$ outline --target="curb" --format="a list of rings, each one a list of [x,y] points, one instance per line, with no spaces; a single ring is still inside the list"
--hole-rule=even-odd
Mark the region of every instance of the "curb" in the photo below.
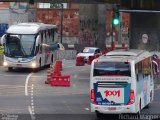
[[[155,84],[154,87],[155,85],[154,89],[160,89],[160,84]]]

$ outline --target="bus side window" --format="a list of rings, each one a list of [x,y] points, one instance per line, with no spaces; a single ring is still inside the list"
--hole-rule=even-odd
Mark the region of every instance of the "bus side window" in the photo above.
[[[49,43],[52,43],[51,34],[51,29],[48,29],[48,39]]]
[[[54,39],[56,38],[54,38],[56,33],[56,30],[52,29],[51,30],[51,38],[52,42],[56,42],[55,41]]]
[[[39,53],[41,54],[42,53],[42,49],[43,39],[43,32],[40,32],[41,40],[39,47]]]
[[[138,62],[135,66],[135,72],[137,81],[139,81],[139,80],[138,71],[139,73],[138,66]]]
[[[47,34],[47,30],[45,30],[44,32],[45,36],[44,34],[45,38],[44,37],[45,40],[46,45],[48,43]]]
[[[46,43],[45,40],[45,31],[42,31],[42,42],[43,40],[42,44],[45,43]]]
[[[41,38],[41,44],[43,44],[43,32],[42,31],[40,32]]]

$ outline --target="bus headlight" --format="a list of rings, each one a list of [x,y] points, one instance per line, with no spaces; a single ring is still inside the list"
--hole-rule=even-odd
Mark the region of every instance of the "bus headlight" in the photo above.
[[[3,66],[8,66],[8,64],[5,60],[3,63]]]
[[[35,68],[36,67],[36,63],[34,62],[31,64],[32,68]]]

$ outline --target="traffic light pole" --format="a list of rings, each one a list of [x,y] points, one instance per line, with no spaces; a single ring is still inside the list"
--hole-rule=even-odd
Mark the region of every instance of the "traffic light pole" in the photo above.
[[[61,39],[61,44],[62,42],[63,37],[62,39],[63,36],[63,3],[61,3],[61,36],[60,34],[61,38],[60,41]]]
[[[112,18],[112,27],[111,25],[112,29],[112,36],[111,49],[114,50],[115,48],[115,44],[114,35],[115,27],[120,25],[119,12],[119,5],[113,4],[112,9],[113,7]]]
[[[115,48],[115,42],[113,38],[114,38],[113,34],[115,29],[113,28],[115,28],[112,23],[112,37],[111,46],[111,50],[114,50]]]

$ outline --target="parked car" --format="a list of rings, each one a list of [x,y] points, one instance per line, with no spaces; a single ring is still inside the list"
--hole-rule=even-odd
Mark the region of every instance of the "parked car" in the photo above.
[[[77,54],[77,57],[81,56],[84,57],[85,63],[89,62],[88,61],[89,56],[97,56],[98,54],[98,56],[102,55],[101,49],[96,47],[85,47],[83,51]]]

